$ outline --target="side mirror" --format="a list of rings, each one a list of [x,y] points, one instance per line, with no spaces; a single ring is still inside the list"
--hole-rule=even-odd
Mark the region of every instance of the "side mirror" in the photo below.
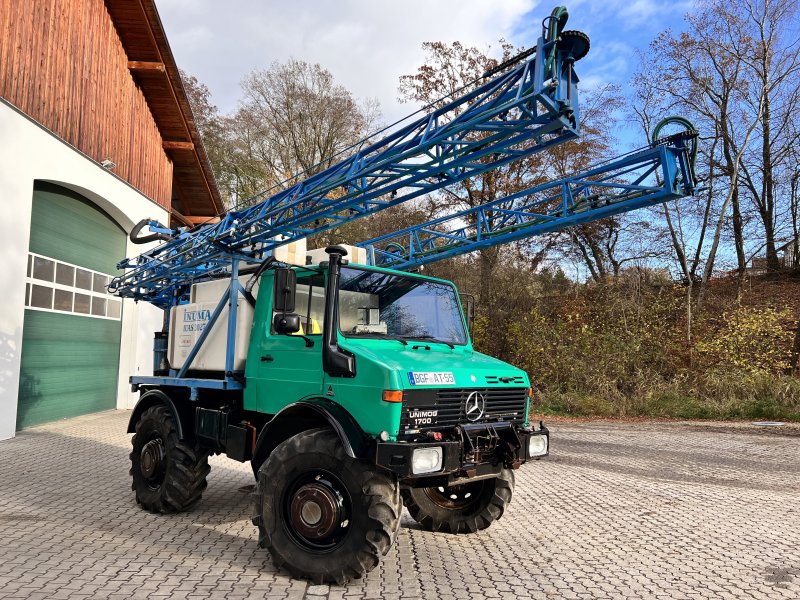
[[[274,273],[274,310],[278,312],[291,313],[295,310],[296,280],[296,272],[291,269],[285,269],[276,269]]]
[[[273,326],[276,333],[288,335],[300,332],[301,324],[299,315],[292,313],[280,313],[275,315],[273,322]]]

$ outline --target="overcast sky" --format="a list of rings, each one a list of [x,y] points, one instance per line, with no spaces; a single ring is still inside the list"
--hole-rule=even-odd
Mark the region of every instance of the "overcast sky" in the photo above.
[[[399,75],[413,73],[423,60],[422,41],[458,41],[484,49],[497,48],[497,40],[503,37],[520,45],[532,46],[539,34],[542,21],[556,4],[525,0],[249,0],[155,0],[178,65],[210,87],[214,102],[224,113],[235,111],[240,95],[239,82],[251,71],[292,57],[321,64],[359,98],[375,97],[380,101],[384,121],[389,122],[410,113],[413,107],[396,102]],[[592,51],[577,67],[584,88],[611,81],[625,86],[636,66],[636,48],[646,48],[651,39],[664,28],[680,29],[688,3],[649,0],[580,0],[568,2],[570,16],[567,28],[582,30],[591,37]]]

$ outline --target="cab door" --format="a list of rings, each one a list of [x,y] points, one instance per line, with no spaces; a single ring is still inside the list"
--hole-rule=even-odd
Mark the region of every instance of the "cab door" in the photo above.
[[[248,375],[248,386],[255,383],[257,390],[258,411],[273,415],[289,404],[310,396],[321,395],[323,375],[321,354],[322,346],[322,326],[324,314],[324,277],[320,273],[300,273],[297,278],[295,309],[301,320],[301,331],[293,335],[277,334],[273,327],[274,313],[270,298],[270,318],[263,321],[264,329],[256,356],[251,357],[256,360],[255,377]],[[302,336],[308,338],[314,345],[309,347]]]

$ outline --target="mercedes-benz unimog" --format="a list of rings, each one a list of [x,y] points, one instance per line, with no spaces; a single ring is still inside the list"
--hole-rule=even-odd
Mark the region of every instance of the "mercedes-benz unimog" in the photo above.
[[[293,574],[313,580],[343,582],[372,570],[396,539],[403,503],[416,521],[429,530],[459,533],[479,531],[501,517],[513,495],[515,470],[527,461],[548,454],[548,429],[528,425],[530,389],[526,372],[473,350],[456,288],[449,282],[430,277],[347,263],[343,247],[328,247],[329,261],[316,265],[289,267],[267,259],[255,272],[238,274],[247,291],[238,297],[238,343],[247,351],[234,358],[234,369],[243,368],[245,377],[242,389],[225,389],[221,372],[219,389],[188,387],[187,378],[202,376],[206,381],[225,368],[226,331],[212,313],[230,280],[210,280],[193,286],[190,302],[171,309],[168,341],[158,333],[155,377],[135,384],[142,396],[130,419],[132,476],[137,502],[153,512],[183,511],[199,500],[207,482],[209,454],[222,453],[237,461],[250,461],[257,480],[253,522],[259,529],[259,543]],[[170,379],[167,365],[179,369],[190,362],[192,367],[180,377]],[[204,332],[206,336],[194,357],[187,352]]]

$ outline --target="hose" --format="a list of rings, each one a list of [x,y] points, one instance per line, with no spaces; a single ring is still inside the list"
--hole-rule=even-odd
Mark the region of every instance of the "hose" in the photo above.
[[[137,223],[129,234],[130,241],[135,244],[144,244],[156,241],[168,241],[173,239],[175,235],[169,235],[165,233],[157,232],[147,235],[141,236],[140,234],[143,229],[149,225],[153,224],[156,227],[166,230],[168,229],[156,221],[146,218]]]
[[[695,171],[698,149],[698,131],[692,122],[684,117],[676,115],[671,115],[658,122],[654,128],[650,140],[653,145],[657,144],[660,139],[661,130],[665,127],[671,124],[675,124],[684,127],[687,132],[694,134],[691,138],[689,154],[689,164],[692,177],[695,183],[697,182]]]
[[[549,17],[543,20],[542,25],[543,29],[542,33],[542,37],[546,43],[555,42],[563,31],[565,25],[568,19],[568,12],[565,6],[559,6],[554,9]],[[513,57],[508,59],[485,71],[481,77],[485,78],[489,77],[534,54],[537,50],[537,46],[534,46]],[[545,65],[545,73],[551,70],[553,62],[555,58],[556,47],[554,43]]]
[[[275,256],[271,255],[264,260],[258,267],[245,286],[245,290],[247,294],[251,294],[253,288],[258,280],[265,270],[267,270],[273,263],[277,262]]]
[[[401,256],[405,255],[406,251],[404,247],[400,244],[395,242],[389,242],[384,249],[385,252],[388,252],[401,255]]]
[[[545,41],[553,43],[550,53],[546,61],[544,71],[545,75],[551,73],[556,54],[556,47],[555,42],[568,21],[569,14],[566,6],[558,6],[551,11],[551,15],[544,20],[543,25],[546,31]]]

